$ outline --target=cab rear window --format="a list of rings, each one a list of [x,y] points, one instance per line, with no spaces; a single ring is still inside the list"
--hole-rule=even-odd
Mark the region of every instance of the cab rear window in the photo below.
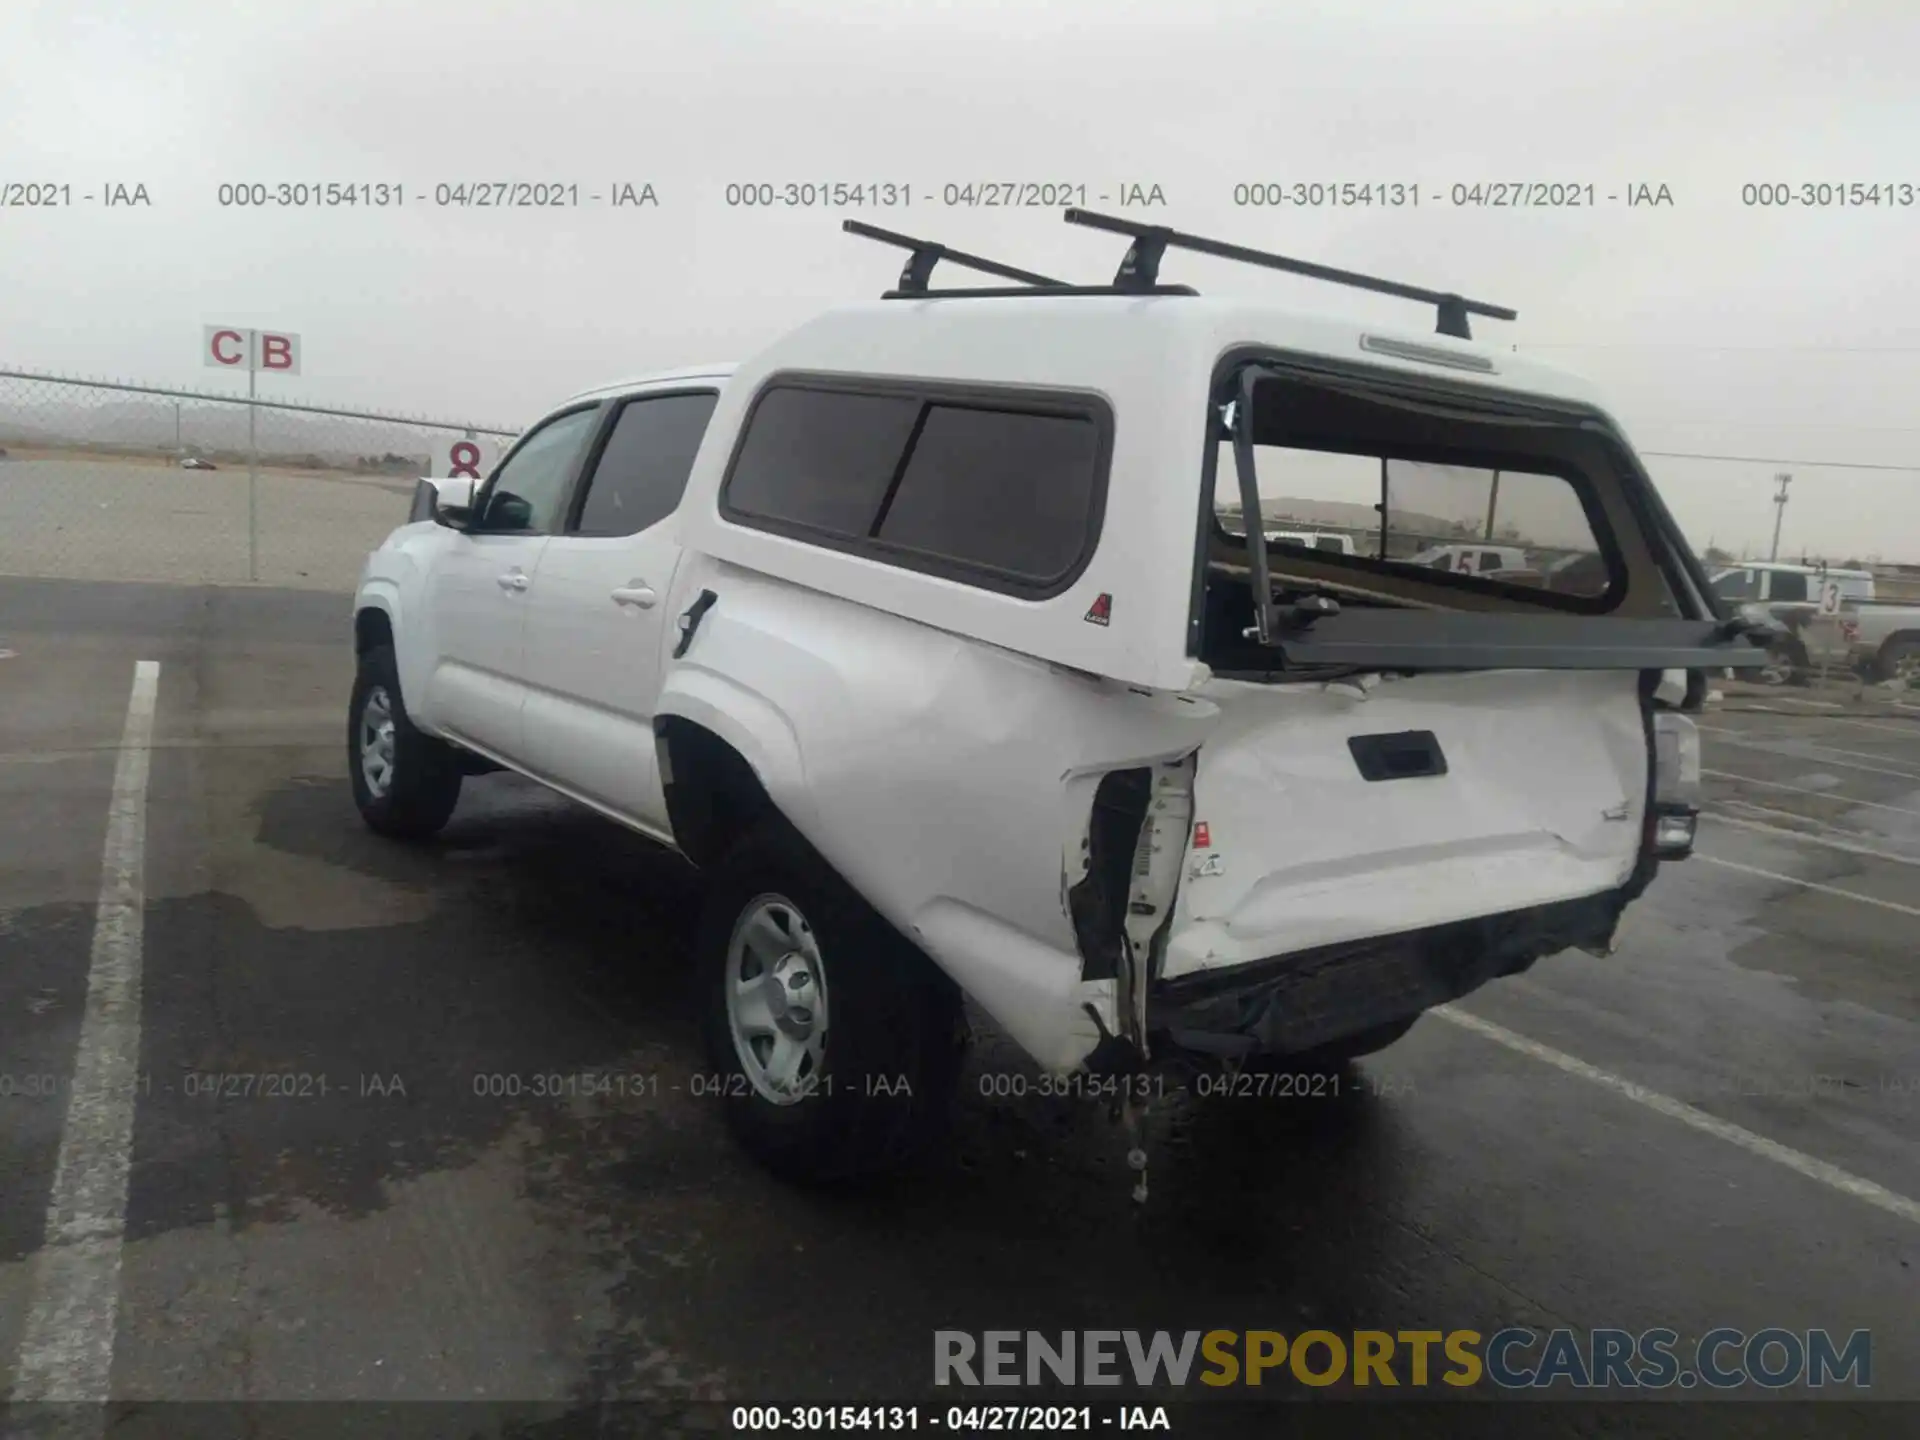
[[[1513,585],[1591,599],[1606,596],[1612,581],[1594,526],[1574,480],[1537,470],[1405,460],[1359,450],[1342,452],[1258,444],[1255,451],[1263,520],[1339,526],[1357,559],[1416,574],[1436,571],[1481,588]],[[1216,466],[1214,508],[1219,527],[1227,536],[1243,534],[1238,484],[1230,445],[1223,442]],[[1269,542],[1274,565],[1283,567],[1286,548]],[[1336,540],[1314,546],[1325,554],[1341,552]]]

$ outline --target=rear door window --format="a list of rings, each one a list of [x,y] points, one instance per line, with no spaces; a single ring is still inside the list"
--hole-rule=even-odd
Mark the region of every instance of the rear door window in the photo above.
[[[631,536],[658,523],[677,508],[717,399],[717,391],[637,398],[625,404],[592,470],[573,532],[582,536]]]

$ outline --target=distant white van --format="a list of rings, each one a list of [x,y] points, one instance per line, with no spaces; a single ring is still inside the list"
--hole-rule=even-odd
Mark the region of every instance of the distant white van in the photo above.
[[[1272,529],[1262,531],[1270,545],[1275,543],[1297,545],[1306,548],[1354,556],[1357,552],[1352,536],[1340,533],[1313,531],[1309,532]]]
[[[1523,548],[1480,544],[1449,544],[1430,547],[1417,553],[1406,562],[1452,572],[1479,575],[1498,570],[1528,570],[1527,552]]]

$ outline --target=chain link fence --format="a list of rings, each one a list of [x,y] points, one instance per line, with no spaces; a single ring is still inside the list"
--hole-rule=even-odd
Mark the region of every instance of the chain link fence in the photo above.
[[[351,592],[366,556],[395,525],[405,522],[416,478],[431,471],[435,453],[459,437],[485,439],[498,449],[517,432],[509,428],[255,400],[230,395],[0,370],[0,575],[183,583],[247,583]]]

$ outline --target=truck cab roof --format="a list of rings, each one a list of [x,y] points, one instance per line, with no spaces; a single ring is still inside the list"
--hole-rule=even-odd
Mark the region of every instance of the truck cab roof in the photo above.
[[[685,380],[722,380],[730,376],[737,367],[735,362],[712,362],[634,376],[598,385],[571,395],[558,408],[564,408],[587,400],[600,399],[663,383]]]

